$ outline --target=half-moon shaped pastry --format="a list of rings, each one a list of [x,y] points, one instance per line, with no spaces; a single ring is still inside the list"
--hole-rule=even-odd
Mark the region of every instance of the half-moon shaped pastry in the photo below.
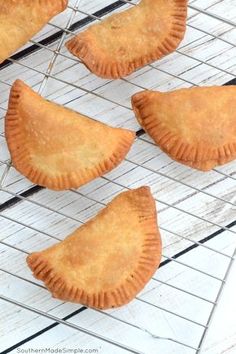
[[[22,46],[46,25],[50,19],[64,10],[67,6],[68,0],[0,0],[0,63],[9,57],[18,49]]]
[[[104,309],[121,306],[132,300],[142,289],[152,276],[158,267],[161,259],[161,240],[157,224],[157,218],[155,202],[148,187],[143,187],[121,193],[116,197],[101,211],[93,218],[61,242],[43,251],[34,253],[27,257],[27,262],[36,278],[43,281],[53,296],[62,300],[80,303],[90,307]]]
[[[124,129],[110,127],[57,104],[45,100],[20,80],[16,80],[11,90],[8,110],[5,123],[5,133],[13,164],[16,169],[34,183],[55,190],[61,190],[79,187],[113,169],[122,161],[129,150],[135,138],[135,132]]]
[[[150,135],[163,151],[167,153],[170,157],[179,162],[189,166],[204,171],[212,170],[215,166],[224,164],[236,158],[236,86],[227,86],[215,87],[199,87],[186,89],[182,89],[167,93],[149,91],[145,91],[135,94],[132,98],[132,103],[137,119],[146,132]]]
[[[91,26],[86,30],[73,38],[66,43],[67,48],[72,54],[81,59],[92,72],[100,77],[116,79],[130,74],[135,70],[144,66],[174,51],[182,40],[186,29],[187,0],[142,0],[138,5],[120,13],[112,15],[100,23]]]

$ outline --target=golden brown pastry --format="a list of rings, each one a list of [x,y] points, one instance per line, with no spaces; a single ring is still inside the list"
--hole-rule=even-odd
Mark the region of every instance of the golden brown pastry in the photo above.
[[[22,46],[38,32],[43,28],[50,19],[64,10],[67,6],[68,0],[0,0],[0,63],[9,57],[18,49]]]
[[[123,305],[131,301],[150,279],[159,265],[161,256],[161,240],[157,224],[157,218],[155,202],[148,187],[142,187],[137,189],[121,193],[116,197],[101,211],[93,218],[61,242],[43,251],[34,253],[27,257],[27,262],[35,277],[43,281],[53,296],[65,301],[77,302],[90,307],[104,309]]]
[[[8,110],[6,118],[5,129],[6,138],[14,167],[34,183],[55,190],[61,190],[78,187],[113,169],[122,161],[129,150],[135,138],[135,133],[125,129],[110,127],[57,104],[45,100],[20,80],[16,80],[11,90]]]
[[[163,151],[175,160],[189,166],[204,171],[212,170],[215,166],[224,164],[235,159],[236,155],[236,86],[215,87],[202,87],[182,89],[167,93],[149,91],[145,91],[135,94],[132,98],[132,105],[138,120],[146,132],[150,135]]]
[[[66,43],[67,48],[72,54],[81,59],[92,72],[100,77],[116,79],[130,74],[135,70],[164,56],[175,50],[183,38],[186,27],[187,5],[187,0],[142,0],[139,4],[125,11],[111,16],[100,23],[91,26],[85,31],[80,33]]]

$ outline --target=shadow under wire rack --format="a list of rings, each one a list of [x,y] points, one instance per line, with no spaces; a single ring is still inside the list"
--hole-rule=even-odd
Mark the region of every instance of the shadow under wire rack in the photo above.
[[[114,81],[101,79],[91,74],[79,60],[71,56],[64,46],[65,41],[76,33],[114,13],[136,5],[137,1],[125,1],[99,0],[95,1],[71,0],[66,11],[54,19],[22,49],[0,66],[0,289],[0,305],[1,331],[0,350],[4,353],[12,352],[18,348],[68,347],[97,348],[101,354],[115,353],[180,354],[200,353],[215,310],[234,259],[236,226],[235,212],[236,162],[220,167],[208,173],[202,173],[181,165],[171,160],[155,146],[151,140],[140,128],[131,109],[130,96],[143,89],[171,90],[183,87],[236,84],[236,10],[233,1],[202,0],[189,0],[187,32],[184,40],[175,52],[159,61],[145,67],[126,78]],[[159,222],[164,248],[161,266],[143,291],[128,305],[122,308],[105,311],[91,309],[75,304],[66,303],[53,299],[42,284],[33,278],[25,262],[26,255],[54,244],[92,217],[119,192],[146,184],[150,186],[157,202]],[[137,138],[125,161],[115,170],[77,190],[56,193],[31,184],[12,167],[4,136],[4,117],[6,112],[10,87],[16,78],[22,79],[46,98],[111,125],[128,128],[137,131]]]

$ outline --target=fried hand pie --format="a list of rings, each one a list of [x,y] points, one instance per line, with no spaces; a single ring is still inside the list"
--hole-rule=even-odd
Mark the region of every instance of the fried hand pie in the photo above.
[[[0,0],[0,63],[11,56],[15,51],[21,47],[47,24],[53,17],[66,9],[69,0]]]
[[[176,49],[183,38],[186,28],[187,4],[187,0],[142,0],[139,4],[128,9],[120,13],[112,15],[101,22],[91,26],[87,29],[74,37],[66,43],[68,50],[75,56],[81,59],[90,70],[95,74],[101,77],[115,79],[127,76],[137,69],[142,67],[172,52]]]
[[[63,190],[73,188],[77,188],[94,179],[112,170],[122,161],[129,150],[135,138],[135,133],[126,129],[114,128],[59,105],[45,100],[20,80],[16,80],[11,90],[8,110],[5,123],[5,134],[14,167],[32,182],[41,186],[56,190]]]
[[[167,93],[146,91],[135,94],[132,98],[132,102],[135,113],[138,120],[144,129],[153,139],[160,148],[169,155],[172,159],[196,169],[207,171],[213,169],[215,166],[222,165],[235,159],[236,153],[236,86],[225,86],[219,87],[216,86],[212,87],[197,87],[186,89],[182,89]]]
[[[143,288],[158,268],[161,257],[161,240],[157,224],[157,218],[155,202],[148,187],[142,187],[137,189],[123,192],[116,197],[101,211],[93,218],[61,242],[43,251],[30,254],[27,258],[27,262],[36,278],[43,281],[53,296],[64,301],[80,303],[90,307],[104,309],[121,306],[131,301]]]

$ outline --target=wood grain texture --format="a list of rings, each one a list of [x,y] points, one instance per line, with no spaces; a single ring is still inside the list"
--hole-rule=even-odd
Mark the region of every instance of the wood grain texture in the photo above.
[[[126,307],[101,313],[89,309],[76,314],[67,320],[72,323],[146,354],[186,354],[192,354],[197,351],[173,342],[153,337],[160,336],[171,338],[197,348],[204,329],[201,325],[206,324],[220,285],[219,279],[223,278],[230,259],[201,245],[188,252],[183,251],[197,241],[213,235],[204,245],[230,256],[234,252],[236,225],[226,232],[216,225],[230,225],[235,219],[236,162],[231,163],[206,174],[189,169],[172,161],[155,146],[147,135],[143,135],[134,145],[123,164],[103,178],[99,178],[78,190],[59,193],[43,190],[0,212],[0,240],[5,243],[0,244],[0,294],[61,318],[72,315],[80,306],[55,300],[32,276],[25,263],[26,253],[39,250],[54,244],[94,215],[120,191],[146,184],[150,185],[156,199],[164,247],[163,265],[137,299]],[[79,111],[96,119],[102,118],[110,125],[136,130],[140,129],[130,108],[130,96],[144,88],[157,89],[162,91],[194,85],[220,85],[236,77],[235,47],[236,41],[236,31],[235,27],[189,8],[188,25],[186,36],[178,51],[154,64],[154,68],[147,67],[136,72],[124,80],[114,82],[97,78],[80,63],[60,55],[56,57],[51,74],[56,77],[47,80],[42,93],[44,97]],[[0,352],[24,340],[20,348],[63,347],[97,348],[100,354],[115,353],[126,353],[123,349],[63,325],[52,327],[53,321],[0,300]],[[41,49],[18,61],[23,65],[15,64],[6,67],[0,71],[0,179],[4,176],[0,199],[1,204],[32,187],[32,184],[11,168],[6,175],[6,162],[10,158],[4,138],[4,118],[10,86],[17,76],[38,90],[53,54],[49,49]],[[233,354],[235,341],[235,322],[229,293],[234,293],[233,281],[229,280],[226,298],[222,297],[222,308],[216,316],[204,348],[206,354]],[[191,4],[236,22],[235,0],[192,0]],[[102,0],[92,1],[80,0],[79,9],[90,14],[110,5],[113,0]],[[53,19],[54,24],[64,27],[72,11],[68,8],[64,15]],[[49,25],[34,40],[41,40],[55,33],[58,29]],[[87,15],[77,12],[73,22],[83,20]],[[59,38],[46,47],[54,51],[59,44]],[[224,332],[220,330],[224,311],[227,324]],[[168,258],[180,252],[184,253],[175,260],[167,263]],[[68,54],[66,49],[62,47],[59,53]],[[114,10],[119,11],[129,5]],[[69,4],[76,5],[74,0]],[[31,335],[36,336],[28,341]]]

